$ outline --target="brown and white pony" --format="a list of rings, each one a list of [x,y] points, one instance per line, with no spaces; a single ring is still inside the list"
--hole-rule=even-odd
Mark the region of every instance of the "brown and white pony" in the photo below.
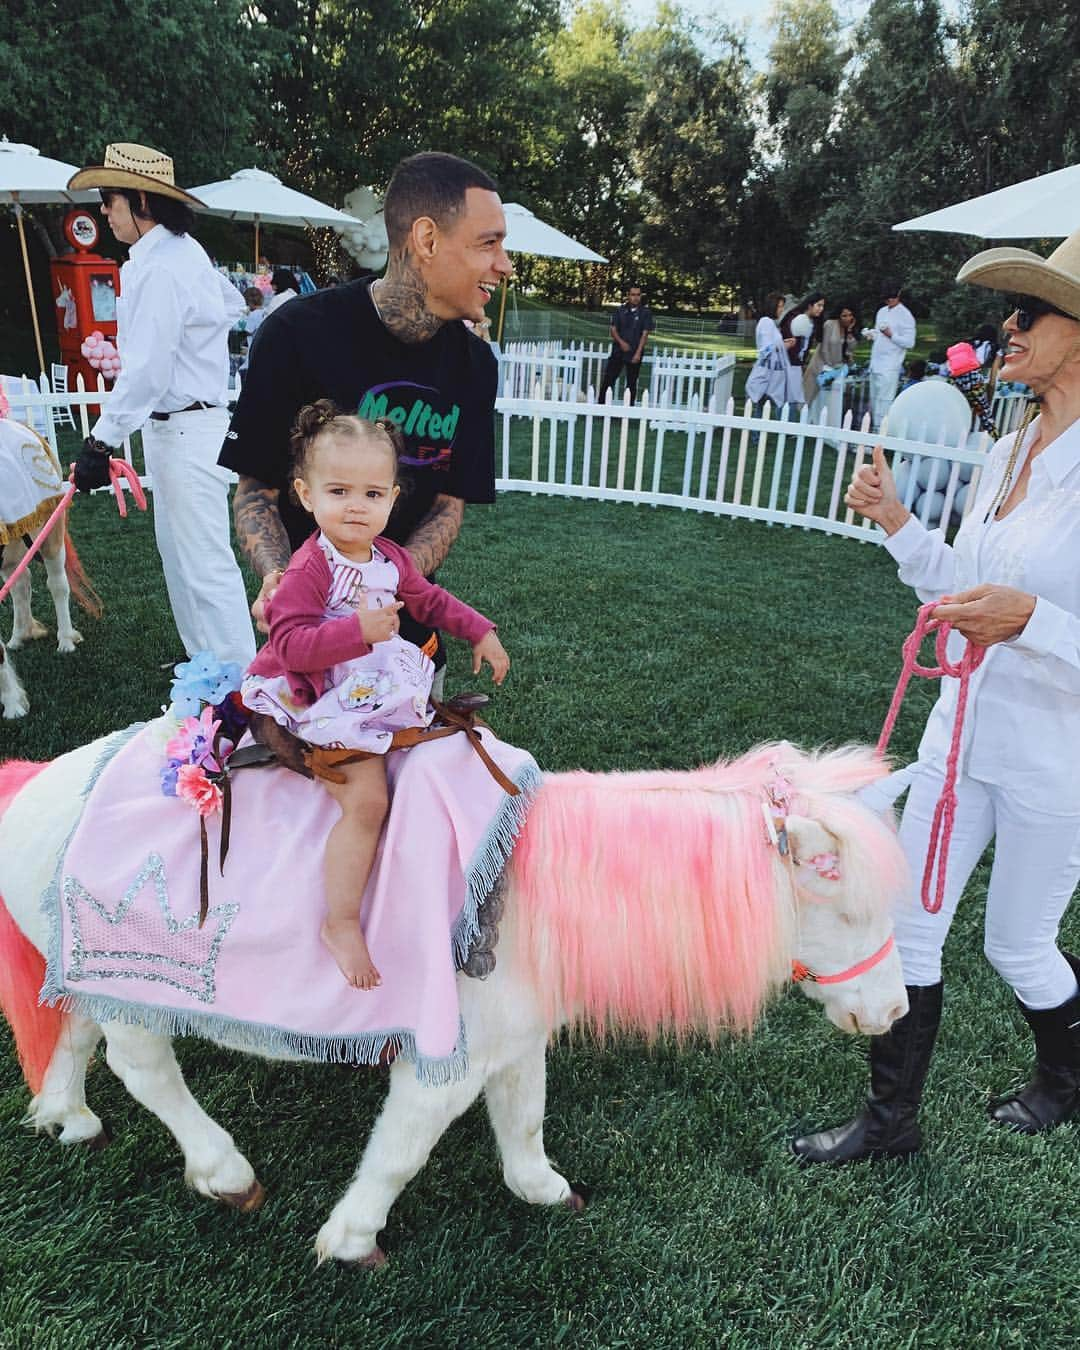
[[[749,1030],[762,1006],[794,977],[842,1031],[880,1033],[906,1011],[906,996],[891,936],[891,903],[908,882],[894,829],[855,796],[887,771],[867,748],[808,755],[785,743],[689,772],[549,775],[536,797],[494,904],[503,905],[496,968],[487,980],[458,978],[469,1053],[467,1077],[441,1086],[422,1084],[408,1063],[392,1066],[389,1092],[354,1179],[317,1236],[318,1257],[375,1265],[384,1259],[375,1240],[397,1195],[422,1166],[447,1126],[484,1092],[509,1189],[531,1203],[582,1205],[544,1151],[545,1049],[552,1031],[568,1023],[604,1035],[626,1032],[652,1037]],[[85,1016],[37,1006],[48,934],[40,902],[75,823],[103,744],[99,741],[44,766],[10,764],[0,769],[0,889],[7,907],[0,916],[0,1002],[13,1030],[32,1098],[29,1120],[67,1143],[98,1141],[102,1124],[85,1102],[87,1060],[103,1035],[109,1064],[132,1094],[168,1126],[183,1152],[190,1186],[244,1210],[259,1206],[264,1192],[227,1131],[208,1117],[187,1089],[167,1038],[117,1020],[98,1025]]]
[[[60,501],[64,485],[60,465],[48,442],[24,424],[0,417],[0,482],[6,490],[0,504],[0,588],[8,581]],[[101,603],[83,570],[68,533],[65,518],[51,529],[39,548],[56,616],[57,646],[61,653],[73,652],[83,638],[71,623],[70,597],[95,618],[101,616]],[[10,652],[49,632],[32,614],[30,572],[26,569],[11,589],[13,628],[5,648]],[[29,703],[8,662],[8,670],[0,673],[0,704],[7,719],[24,715]]]

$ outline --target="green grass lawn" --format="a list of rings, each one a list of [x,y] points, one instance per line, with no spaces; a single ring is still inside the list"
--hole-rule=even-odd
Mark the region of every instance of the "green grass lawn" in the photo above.
[[[191,1090],[232,1133],[270,1191],[261,1213],[242,1218],[184,1190],[178,1152],[164,1128],[130,1098],[99,1059],[88,1080],[89,1098],[114,1135],[105,1153],[65,1150],[20,1128],[28,1099],[4,1032],[0,1036],[0,1345],[7,1347],[549,1347],[873,1347],[1072,1346],[1078,1335],[1080,1149],[1076,1124],[1035,1140],[992,1130],[983,1106],[1025,1072],[1030,1048],[1006,991],[981,958],[982,871],[949,938],[945,1021],[928,1085],[925,1152],[908,1164],[800,1172],[784,1151],[795,1129],[843,1120],[864,1089],[865,1044],[831,1030],[819,1010],[793,991],[771,1008],[753,1040],[654,1047],[557,1042],[549,1057],[547,1148],[567,1175],[594,1188],[586,1214],[531,1209],[505,1191],[482,1107],[457,1122],[389,1216],[389,1267],[375,1276],[312,1263],[312,1238],[348,1180],[386,1088],[380,1073],[261,1063],[188,1039],[178,1047]],[[686,767],[781,736],[806,745],[876,739],[916,607],[881,550],[847,540],[670,510],[514,495],[472,510],[443,581],[496,619],[515,666],[491,717],[501,735],[529,747],[548,770]],[[75,657],[60,657],[43,642],[17,655],[34,706],[22,723],[0,723],[0,754],[45,759],[159,709],[168,691],[159,663],[178,654],[148,518],[119,519],[107,499],[75,502],[74,537],[107,607]],[[909,695],[893,745],[910,757],[933,693],[921,685]],[[451,687],[472,686],[461,644],[453,646]],[[39,572],[37,612],[52,622]]]

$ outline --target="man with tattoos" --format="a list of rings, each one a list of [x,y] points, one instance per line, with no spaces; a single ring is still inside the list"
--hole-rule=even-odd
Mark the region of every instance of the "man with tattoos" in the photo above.
[[[295,300],[266,318],[251,346],[248,371],[219,462],[241,475],[233,506],[239,543],[264,583],[252,609],[260,627],[265,627],[265,608],[292,553],[312,530],[312,518],[290,498],[289,435],[300,408],[323,397],[365,418],[389,417],[401,428],[408,450],[400,459],[401,490],[385,534],[407,548],[423,575],[430,577],[445,559],[461,527],[465,503],[494,501],[494,408],[498,366],[488,345],[468,332],[462,320],[482,321],[486,304],[512,268],[503,247],[506,225],[495,182],[476,166],[449,154],[423,153],[404,160],[394,172],[383,206],[391,253],[384,278],[357,281]],[[403,613],[401,635],[434,652],[438,636]],[[440,671],[445,660],[440,647],[435,659]]]

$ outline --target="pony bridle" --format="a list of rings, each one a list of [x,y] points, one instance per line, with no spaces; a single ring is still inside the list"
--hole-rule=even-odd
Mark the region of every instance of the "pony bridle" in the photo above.
[[[772,780],[766,787],[762,807],[769,841],[792,872],[792,883],[798,890],[794,877],[794,867],[804,864],[813,867],[820,877],[830,880],[840,880],[839,859],[835,853],[820,853],[806,859],[795,858],[791,852],[786,820],[790,813],[793,785],[777,770]],[[822,974],[813,971],[802,962],[793,958],[791,965],[791,978],[794,983],[808,982],[824,985],[838,984],[856,978],[875,967],[885,959],[894,948],[894,937],[891,933],[886,941],[872,954],[836,973]]]

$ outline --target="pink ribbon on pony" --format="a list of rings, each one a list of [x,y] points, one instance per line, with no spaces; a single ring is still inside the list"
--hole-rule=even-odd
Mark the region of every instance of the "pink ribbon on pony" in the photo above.
[[[959,664],[951,662],[947,655],[947,641],[953,625],[932,618],[932,612],[940,602],[932,602],[920,607],[915,627],[904,643],[902,668],[876,748],[877,756],[884,757],[911,675],[927,678],[952,677],[960,680],[956,713],[942,792],[935,809],[921,887],[921,902],[928,913],[938,913],[943,902],[948,855],[957,804],[955,788],[963,726],[971,676],[986,656],[986,648],[968,642]],[[935,632],[935,656],[938,663],[936,667],[923,667],[918,662],[919,651],[925,636]],[[934,895],[930,896],[930,885],[936,865],[937,871]]]
[[[74,471],[72,467],[68,483],[64,488],[61,498],[28,550],[0,590],[0,602],[4,599],[42,546],[48,535],[69,507],[76,491],[72,479]],[[127,461],[110,457],[109,466],[110,483],[117,501],[119,513],[122,518],[126,517],[127,509],[122,480],[127,480],[138,510],[147,510],[147,502],[137,473]]]

